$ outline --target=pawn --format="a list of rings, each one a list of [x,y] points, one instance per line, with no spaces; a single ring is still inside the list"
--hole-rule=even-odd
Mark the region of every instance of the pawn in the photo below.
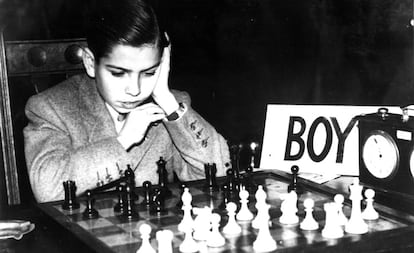
[[[123,213],[124,211],[125,206],[124,195],[125,190],[123,185],[119,185],[117,186],[118,196],[118,202],[114,207],[114,211],[118,213]]]
[[[237,206],[235,203],[231,202],[229,202],[226,208],[228,212],[228,221],[226,225],[227,226],[224,226],[222,231],[224,234],[231,235],[235,235],[240,234],[242,230],[240,226],[236,221],[235,217],[237,208]]]
[[[314,220],[313,214],[314,202],[312,199],[308,198],[304,200],[305,213],[306,212],[304,220],[300,223],[300,228],[303,230],[315,230],[319,228],[319,225],[315,219]]]
[[[139,219],[139,215],[135,208],[136,207],[134,201],[133,197],[134,195],[132,189],[129,185],[126,185],[125,190],[125,196],[126,196],[124,212],[121,214],[125,217],[130,220],[135,219]]]
[[[147,209],[151,206],[152,202],[151,194],[152,192],[152,183],[149,181],[144,181],[143,183],[144,197],[143,201],[140,204],[140,206],[143,206],[147,208]]]
[[[368,190],[365,190],[364,194],[366,198],[366,207],[362,213],[362,216],[364,220],[375,220],[379,218],[379,214],[378,213],[374,208],[373,204],[375,193],[375,191],[371,189],[366,189]]]
[[[343,211],[343,207],[344,197],[342,194],[336,194],[334,198],[334,202],[336,203],[338,211],[338,223],[343,226],[344,226],[347,224],[348,220]]]
[[[219,230],[220,223],[221,217],[220,215],[216,213],[212,213],[211,218],[211,225],[212,229],[209,237],[207,240],[207,246],[215,248],[224,246],[225,244],[225,239],[221,234]]]
[[[151,229],[150,225],[144,223],[140,226],[139,231],[141,235],[142,243],[140,247],[137,251],[136,253],[156,253],[156,252],[152,247],[150,243],[150,234],[152,229]]]
[[[249,199],[248,201],[249,193],[245,188],[246,187],[242,186],[240,191],[239,194],[241,206],[239,211],[236,216],[236,219],[240,221],[249,221],[253,220],[254,216],[252,212],[249,209],[248,205]]]
[[[92,194],[90,190],[87,190],[86,193],[87,198],[86,203],[86,207],[83,213],[83,217],[87,219],[93,219],[98,218],[99,215],[97,210],[93,207],[94,201],[93,197],[92,199]]]
[[[156,239],[158,243],[158,253],[173,253],[172,241],[173,237],[173,232],[170,230],[161,230],[156,232]]]
[[[193,228],[191,227],[187,227],[185,232],[184,232],[185,234],[183,242],[180,244],[179,248],[180,252],[185,253],[190,253],[197,252],[199,249],[197,242],[194,239],[192,235],[193,231]]]

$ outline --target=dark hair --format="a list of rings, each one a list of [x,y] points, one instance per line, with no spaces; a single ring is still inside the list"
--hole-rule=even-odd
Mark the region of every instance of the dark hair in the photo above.
[[[164,33],[160,30],[157,18],[152,8],[147,1],[143,0],[90,0],[86,18],[86,35],[88,46],[94,55],[97,61],[109,54],[114,46],[119,44],[137,47],[148,45],[155,45],[161,49],[167,44]]]

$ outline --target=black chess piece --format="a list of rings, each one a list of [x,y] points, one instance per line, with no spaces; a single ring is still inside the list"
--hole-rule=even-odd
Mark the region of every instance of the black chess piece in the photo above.
[[[74,181],[68,180],[63,182],[64,192],[65,195],[63,204],[62,205],[62,209],[67,210],[75,210],[79,208],[80,206],[76,199],[76,185]]]
[[[229,192],[228,187],[225,183],[222,187],[222,201],[218,207],[219,210],[225,210],[226,208],[226,206],[229,201]]]
[[[83,217],[86,219],[95,219],[99,217],[98,211],[93,207],[95,201],[92,196],[92,192],[89,190],[87,190],[86,193],[86,207],[83,213]]]
[[[130,196],[133,200],[137,200],[138,199],[138,195],[134,192],[135,186],[136,188],[135,179],[135,174],[130,165],[128,163],[127,168],[124,173],[125,175],[125,181],[126,185],[130,187],[131,190],[130,195],[132,196]]]
[[[160,157],[160,158],[157,162],[157,167],[158,167],[157,171],[159,175],[159,188],[161,192],[160,192],[163,196],[165,198],[171,197],[172,196],[172,192],[168,187],[168,173],[166,169],[166,161],[162,158],[164,157]]]
[[[230,145],[229,152],[230,150],[230,155],[232,170],[233,168],[235,178],[238,180],[240,179],[240,165],[239,167],[240,155],[241,145],[237,145],[233,144],[235,145]]]
[[[127,218],[129,220],[137,220],[139,219],[139,215],[136,209],[136,208],[133,196],[133,192],[132,188],[128,185],[126,185],[125,188],[125,206],[123,214],[122,212],[123,217]]]
[[[123,213],[125,208],[125,188],[124,190],[125,186],[121,184],[117,186],[118,198],[118,202],[114,207],[114,211],[118,213]]]
[[[291,192],[289,191],[294,191],[299,195],[303,193],[304,191],[303,187],[299,184],[298,183],[298,176],[299,168],[297,165],[293,165],[291,168],[292,175],[290,185],[289,183],[288,190],[286,191]]]
[[[149,181],[144,181],[142,187],[143,185],[143,200],[139,205],[144,207],[148,209],[151,206],[152,202],[152,183]]]
[[[155,188],[154,193],[152,197],[152,204],[150,210],[150,214],[153,215],[162,215],[167,213],[168,212],[166,208],[165,207],[165,199],[161,189],[156,189]]]
[[[257,185],[254,180],[253,167],[249,166],[248,166],[245,171],[245,172],[242,177],[242,184],[244,185],[245,189],[251,193],[255,192],[257,189]]]
[[[214,192],[219,190],[219,188],[217,184],[216,179],[217,168],[215,163],[209,164],[211,163],[208,163],[204,164],[205,175],[206,177],[206,182],[204,186],[204,188],[210,191],[210,192]]]
[[[227,169],[226,174],[226,178],[225,183],[222,187],[225,185],[227,186],[227,190],[231,193],[238,193],[240,189],[240,182],[237,181],[234,175],[234,170],[230,168],[231,169]]]

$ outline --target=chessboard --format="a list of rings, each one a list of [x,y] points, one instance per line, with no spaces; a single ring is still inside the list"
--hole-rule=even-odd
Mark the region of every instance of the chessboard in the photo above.
[[[324,227],[326,215],[324,209],[324,204],[333,201],[338,191],[332,188],[300,179],[298,182],[304,191],[298,195],[297,205],[300,222],[305,218],[304,201],[309,198],[314,201],[313,215],[319,226],[318,230],[310,231],[301,230],[299,224],[291,225],[285,225],[280,223],[282,196],[286,193],[291,182],[290,174],[278,171],[254,171],[252,177],[255,184],[262,185],[267,195],[266,202],[271,205],[269,210],[270,220],[270,234],[277,243],[277,249],[273,252],[352,252],[365,252],[379,250],[383,247],[389,247],[387,240],[398,246],[394,238],[401,238],[407,231],[411,231],[414,223],[414,217],[375,203],[374,204],[379,214],[379,219],[368,221],[368,233],[357,235],[346,233],[341,238],[331,239],[323,237],[321,231]],[[185,234],[177,229],[178,225],[183,220],[183,211],[178,204],[181,199],[182,191],[179,184],[169,184],[173,196],[166,199],[165,204],[166,212],[153,214],[144,205],[140,205],[144,195],[142,187],[138,187],[133,191],[140,197],[135,202],[139,218],[128,219],[114,211],[114,206],[118,203],[117,191],[110,191],[94,195],[94,207],[98,212],[98,217],[91,219],[86,218],[82,215],[86,207],[85,199],[79,198],[80,207],[73,210],[63,210],[62,201],[38,204],[41,210],[90,247],[92,251],[101,252],[135,252],[140,248],[142,240],[139,229],[143,223],[147,224],[152,228],[150,236],[150,243],[156,251],[158,247],[155,232],[162,230],[171,230],[174,234],[172,242],[174,252],[179,252],[179,246],[183,242]],[[202,208],[206,206],[211,207],[214,212],[220,214],[221,218],[220,229],[228,222],[227,210],[223,208],[223,195],[221,191],[208,191],[205,187],[205,180],[185,182],[192,196],[192,206]],[[250,222],[238,222],[243,229],[239,235],[229,236],[223,235],[226,241],[225,245],[217,248],[208,248],[208,252],[255,252],[252,246],[258,234],[258,230],[252,227]],[[341,192],[345,198],[343,209],[344,213],[348,218],[351,214],[351,203],[348,192]],[[255,206],[255,192],[250,192],[248,205],[253,214],[257,213]],[[218,185],[224,183],[225,178],[217,178]]]

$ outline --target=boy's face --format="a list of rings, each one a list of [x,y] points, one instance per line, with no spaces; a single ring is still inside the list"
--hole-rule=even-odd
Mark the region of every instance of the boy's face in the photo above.
[[[116,45],[108,56],[101,58],[98,64],[96,60],[94,65],[95,71],[95,75],[98,91],[107,103],[113,107],[118,113],[125,113],[129,112],[143,103],[146,99],[150,97],[156,84],[157,78],[156,71],[160,64],[161,56],[157,47],[145,46],[139,47],[135,47],[124,45]]]

